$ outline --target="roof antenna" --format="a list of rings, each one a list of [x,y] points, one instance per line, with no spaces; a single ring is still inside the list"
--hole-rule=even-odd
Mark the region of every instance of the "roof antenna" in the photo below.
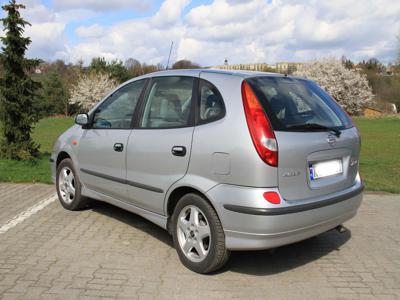
[[[167,63],[166,70],[168,70],[170,61],[170,59],[173,47],[174,42],[172,40],[170,49]]]

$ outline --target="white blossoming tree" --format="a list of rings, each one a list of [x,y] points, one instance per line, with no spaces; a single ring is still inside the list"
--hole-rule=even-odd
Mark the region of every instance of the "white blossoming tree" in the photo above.
[[[117,82],[105,74],[101,74],[89,73],[91,74],[81,76],[76,85],[72,89],[70,98],[69,103],[74,104],[80,104],[84,110],[89,110],[107,94],[117,87]]]
[[[314,61],[303,64],[294,74],[296,76],[304,77],[312,80],[316,82],[338,101],[338,102],[350,115],[357,115],[361,114],[364,107],[369,105],[373,102],[374,95],[371,88],[368,84],[367,77],[354,70],[350,70],[345,68],[340,60],[330,59],[325,59],[320,61]]]

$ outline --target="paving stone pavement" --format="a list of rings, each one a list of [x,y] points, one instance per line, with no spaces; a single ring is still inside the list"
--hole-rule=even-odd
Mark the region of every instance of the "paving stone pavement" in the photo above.
[[[27,208],[33,206],[34,204],[47,197],[54,192],[54,188],[48,185],[40,184],[20,185],[22,184],[4,184],[0,183],[0,226],[11,218]]]
[[[155,298],[178,299],[254,299],[400,299],[400,196],[367,194],[357,217],[346,224],[350,231],[343,234],[332,231],[299,243],[279,248],[274,251],[242,252],[233,253],[225,269],[211,275],[198,275],[187,270],[180,262],[167,232],[140,217],[104,203],[95,203],[92,209],[78,212],[65,211],[56,201],[0,236],[0,299],[151,299]],[[54,192],[54,187],[45,185],[0,184],[0,227],[8,220]]]

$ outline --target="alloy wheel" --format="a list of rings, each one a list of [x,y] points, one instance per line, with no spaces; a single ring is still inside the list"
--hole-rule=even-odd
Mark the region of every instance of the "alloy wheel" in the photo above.
[[[209,252],[211,243],[211,232],[209,223],[205,215],[197,206],[189,205],[182,209],[177,220],[177,234],[179,245],[183,253],[190,261],[198,263],[204,260],[207,256]]]
[[[63,167],[60,172],[59,174],[59,178],[58,185],[60,194],[62,199],[65,203],[69,205],[70,204],[74,201],[75,197],[75,179],[74,175],[72,171],[69,167]]]

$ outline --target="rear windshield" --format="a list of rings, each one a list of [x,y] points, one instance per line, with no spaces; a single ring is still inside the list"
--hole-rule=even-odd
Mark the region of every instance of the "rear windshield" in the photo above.
[[[314,82],[306,80],[287,77],[257,77],[246,79],[253,89],[267,114],[274,130],[281,131],[298,131],[299,128],[303,128],[303,131],[310,131],[314,128],[306,125],[315,124],[339,130],[352,127],[351,121],[336,102],[323,90]]]

